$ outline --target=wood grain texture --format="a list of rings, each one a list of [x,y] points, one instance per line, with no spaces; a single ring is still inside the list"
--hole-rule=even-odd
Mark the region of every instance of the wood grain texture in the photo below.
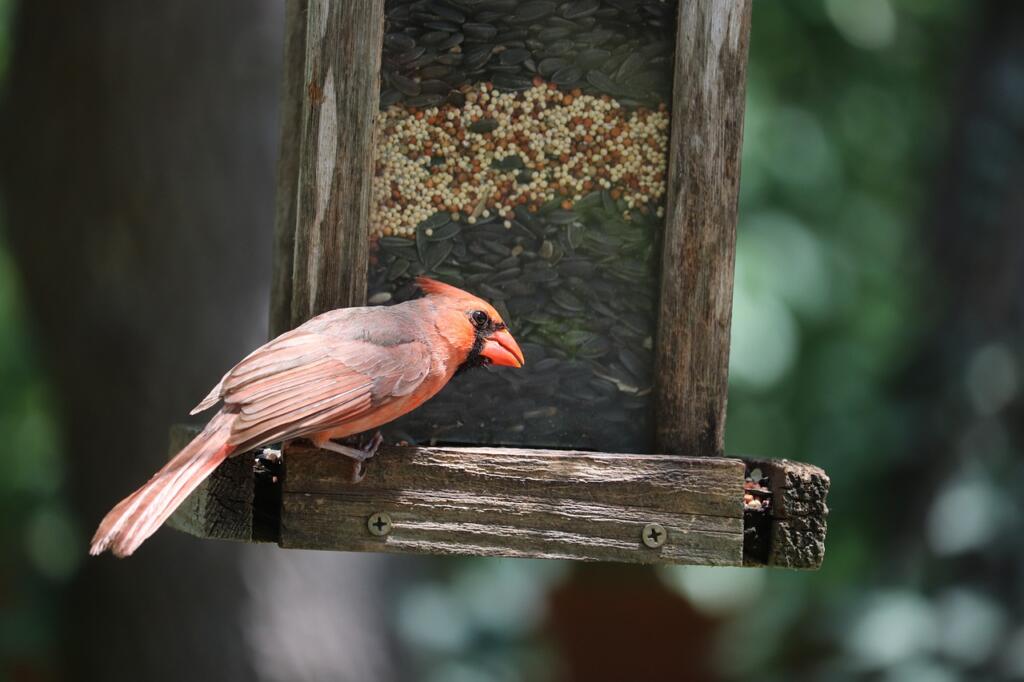
[[[282,75],[281,122],[277,176],[274,252],[272,268],[272,282],[270,320],[270,339],[291,329],[292,284],[298,199],[298,187],[305,93],[306,38],[308,15],[308,0],[285,0],[285,36]]]
[[[364,480],[353,484],[354,464],[347,458],[297,442],[288,447],[283,474],[268,478],[250,453],[229,459],[177,511],[169,525],[199,537],[253,541],[277,541],[282,547],[293,548],[670,563],[819,568],[824,554],[829,479],[820,468],[787,460],[753,460],[496,448],[425,448],[385,446],[367,466]],[[742,506],[744,472],[758,467],[766,475],[772,499],[768,550],[754,557],[743,555],[744,521]],[[641,545],[640,530],[651,521],[664,525],[669,533],[668,543],[657,550]],[[386,537],[370,536],[366,523],[375,511],[391,515],[395,530]],[[194,425],[172,429],[172,454],[199,431]]]
[[[291,548],[576,559],[647,563],[741,564],[743,524],[741,504],[744,463],[740,460],[494,448],[385,448],[367,465],[365,478],[357,484],[351,482],[353,467],[348,460],[296,444],[288,448],[282,505],[280,546]],[[668,530],[668,542],[658,549],[647,548],[641,541],[642,528],[649,522],[658,522]],[[367,519],[377,511],[389,514],[395,526],[389,535],[377,538],[368,532]]]
[[[300,143],[290,317],[293,327],[322,312],[341,307],[363,305],[366,297],[375,117],[378,108],[380,68],[384,15],[384,1],[307,0],[303,117]]]
[[[824,560],[828,510],[826,500],[831,481],[823,470],[815,466],[783,459],[779,460],[754,460],[748,466],[760,468],[768,480],[768,487],[772,491],[771,514],[771,536],[767,565],[799,569],[818,569]]]
[[[656,444],[661,452],[714,456],[723,454],[738,193],[751,6],[750,0],[686,0],[679,7],[672,113],[667,205],[656,360]]]

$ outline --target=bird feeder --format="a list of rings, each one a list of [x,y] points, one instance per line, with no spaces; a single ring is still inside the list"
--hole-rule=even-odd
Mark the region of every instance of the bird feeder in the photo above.
[[[466,372],[429,403],[384,429],[386,447],[368,464],[364,480],[353,484],[350,461],[299,442],[230,460],[175,514],[174,524],[199,536],[277,542],[281,547],[814,568],[823,560],[828,477],[818,468],[785,460],[748,460],[723,456],[735,237],[750,9],[750,0],[370,0],[364,2],[295,1],[288,3],[285,84],[271,332],[279,334],[326,310],[351,305],[388,305],[417,295],[412,277],[424,274],[469,290],[493,303],[525,349],[526,366],[519,370]]]

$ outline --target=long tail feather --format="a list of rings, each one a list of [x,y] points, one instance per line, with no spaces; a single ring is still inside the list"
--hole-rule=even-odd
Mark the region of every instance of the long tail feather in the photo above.
[[[92,540],[90,554],[97,555],[109,548],[118,558],[130,555],[153,533],[157,530],[185,499],[222,462],[234,451],[235,447],[227,443],[233,416],[219,412],[188,445],[143,486],[112,509],[101,522]]]

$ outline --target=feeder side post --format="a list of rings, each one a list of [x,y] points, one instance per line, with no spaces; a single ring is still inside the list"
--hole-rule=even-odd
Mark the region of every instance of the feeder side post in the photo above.
[[[275,229],[272,270],[271,306],[269,320],[271,339],[291,329],[292,283],[298,196],[298,183],[305,83],[306,45],[306,27],[308,11],[308,0],[285,0],[285,32],[281,98],[281,125],[278,154]]]
[[[326,0],[294,0],[287,13],[289,18],[282,134],[282,161],[279,170],[278,247],[272,307],[272,334],[278,334],[330,309],[361,305],[365,302],[369,251],[368,237],[373,173],[374,130],[379,98],[381,53],[384,25],[384,0],[362,0],[358,2],[330,2]]]
[[[723,452],[740,161],[751,12],[751,0],[688,0],[680,3],[675,64],[658,332],[655,350],[656,374],[656,451],[697,456],[721,456]]]

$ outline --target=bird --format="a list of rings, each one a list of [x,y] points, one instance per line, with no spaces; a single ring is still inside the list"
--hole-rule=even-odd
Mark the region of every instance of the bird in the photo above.
[[[97,555],[109,549],[117,558],[131,555],[226,458],[274,443],[306,439],[318,447],[362,462],[373,456],[381,440],[379,430],[366,449],[354,448],[335,441],[373,430],[415,409],[440,391],[457,372],[484,365],[520,367],[525,363],[522,351],[494,306],[464,290],[423,276],[415,280],[424,296],[390,306],[339,308],[317,316],[261,346],[228,371],[191,413],[196,414],[222,403],[202,431],[143,486],[115,506],[102,520],[91,542],[90,554]]]

